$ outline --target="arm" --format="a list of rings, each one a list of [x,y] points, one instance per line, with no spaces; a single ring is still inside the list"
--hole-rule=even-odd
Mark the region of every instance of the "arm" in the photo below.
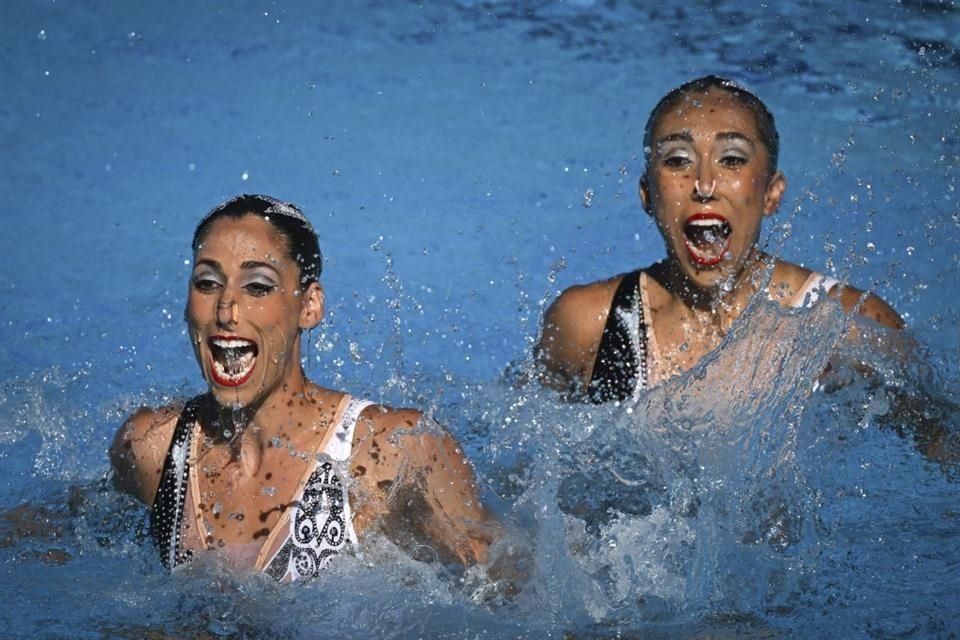
[[[859,309],[860,315],[851,322],[847,341],[835,356],[836,364],[867,377],[872,399],[870,405],[878,424],[894,430],[900,435],[912,437],[918,449],[929,461],[937,463],[955,473],[960,463],[960,432],[957,427],[960,407],[941,391],[934,374],[923,355],[921,347],[905,328],[902,319],[887,303],[875,295],[862,293],[848,287],[852,294],[841,294],[841,301],[845,309],[852,310],[863,300]]]
[[[354,476],[364,487],[366,499],[356,517],[372,525],[371,516],[376,517],[384,534],[417,559],[428,561],[456,562],[465,565],[485,562],[487,549],[496,536],[496,528],[478,498],[473,472],[455,439],[436,423],[414,410],[388,410],[373,406],[364,412],[358,425],[365,433],[360,433],[353,462]]]
[[[137,411],[120,427],[109,450],[109,454],[114,473],[114,482],[119,489],[135,497],[148,506],[152,505],[159,484],[164,462],[168,451],[179,411],[178,408],[169,407],[158,410],[143,408]]]
[[[849,313],[856,310],[862,315],[886,327],[899,330],[905,328],[905,323],[899,315],[886,301],[872,293],[866,293],[853,287],[836,287],[831,293],[832,296],[838,298],[845,311]]]
[[[879,416],[879,422],[894,429],[901,435],[911,434],[918,451],[928,460],[938,464],[954,476],[960,469],[960,432],[957,427],[960,414],[960,407],[945,397],[931,395],[918,389],[911,393],[897,387],[888,387],[886,392],[890,410],[887,415]]]
[[[423,534],[439,549],[446,549],[448,555],[465,565],[486,562],[489,545],[495,541],[496,532],[492,519],[479,500],[475,476],[458,442],[438,424],[429,418],[421,417],[419,424],[424,432],[400,437],[397,445],[407,450],[408,473],[413,486],[421,485],[428,516],[423,523]],[[405,509],[403,502],[399,501],[393,506]]]
[[[541,370],[541,382],[545,385],[570,395],[574,395],[586,388],[591,379],[594,365],[613,295],[619,279],[590,285],[572,287],[564,291],[550,306],[544,315],[541,338],[536,349],[536,358]]]

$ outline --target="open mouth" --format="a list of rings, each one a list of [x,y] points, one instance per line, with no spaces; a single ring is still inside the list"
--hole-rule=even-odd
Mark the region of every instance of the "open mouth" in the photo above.
[[[243,384],[250,376],[254,370],[258,353],[258,348],[255,342],[243,338],[212,336],[208,341],[212,357],[211,375],[216,383],[225,386],[234,387]]]
[[[697,213],[690,217],[686,222],[683,229],[686,247],[691,258],[698,265],[707,267],[719,264],[724,258],[729,248],[731,240],[732,228],[727,220],[718,214],[708,213]]]

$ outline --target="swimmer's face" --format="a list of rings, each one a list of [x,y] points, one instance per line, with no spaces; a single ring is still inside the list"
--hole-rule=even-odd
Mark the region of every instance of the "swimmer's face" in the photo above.
[[[640,194],[645,209],[653,215],[666,243],[669,256],[697,286],[712,289],[740,272],[758,241],[762,218],[775,212],[783,195],[785,180],[780,171],[770,175],[769,155],[760,135],[754,114],[723,89],[712,89],[707,93],[690,93],[675,107],[663,113],[652,132],[652,145],[646,174],[641,182]]]
[[[254,214],[239,218],[224,217],[212,223],[195,253],[185,314],[193,347],[204,377],[217,401],[224,406],[248,406],[259,401],[299,373],[299,329],[315,326],[323,315],[323,292],[315,282],[304,290],[299,289],[299,266],[289,257],[284,239],[269,223]]]

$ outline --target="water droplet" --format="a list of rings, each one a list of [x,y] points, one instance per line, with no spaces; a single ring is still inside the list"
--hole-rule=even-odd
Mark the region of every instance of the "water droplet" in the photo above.
[[[239,427],[243,425],[244,420],[243,411],[243,407],[239,404],[235,404],[232,408],[232,416],[231,416],[235,426]]]

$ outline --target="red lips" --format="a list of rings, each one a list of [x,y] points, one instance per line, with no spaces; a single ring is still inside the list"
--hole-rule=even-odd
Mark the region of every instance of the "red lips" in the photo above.
[[[692,215],[685,223],[683,229],[685,244],[689,256],[695,264],[705,267],[712,267],[723,261],[729,249],[733,229],[727,219],[717,213],[709,212],[699,212]]]
[[[236,387],[241,385],[249,379],[255,369],[258,350],[256,343],[251,340],[234,336],[212,336],[207,340],[211,353],[210,372],[214,382],[219,385],[227,387]]]

